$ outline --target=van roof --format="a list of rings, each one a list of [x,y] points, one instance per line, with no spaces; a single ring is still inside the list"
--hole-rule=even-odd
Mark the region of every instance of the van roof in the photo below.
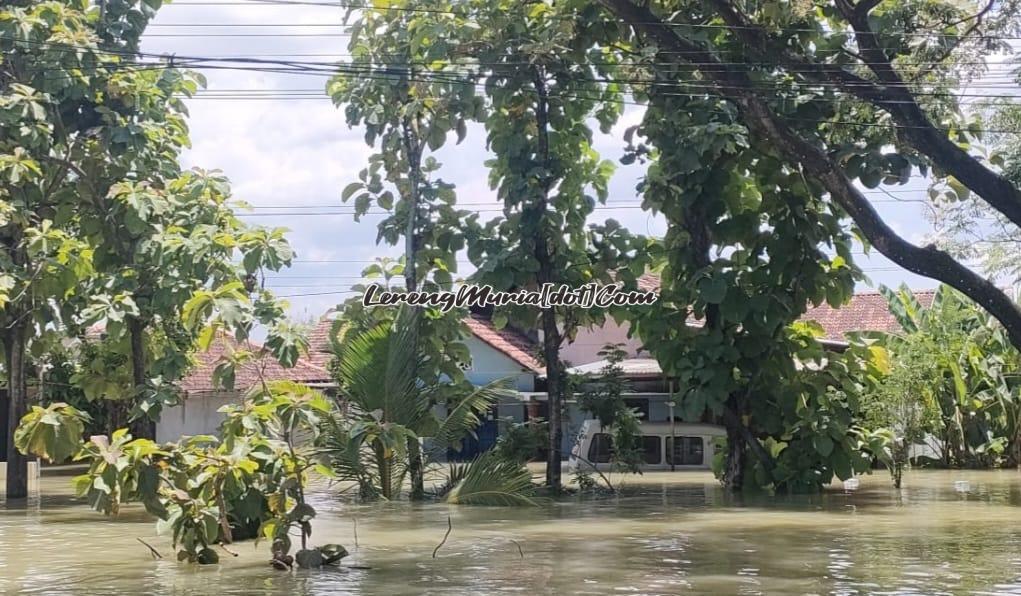
[[[676,422],[672,424],[667,421],[662,422],[640,422],[640,430],[645,434],[655,434],[670,435],[672,428],[675,435],[681,435],[685,433],[692,433],[717,436],[721,436],[726,434],[725,428],[719,425],[700,423],[692,423]],[[586,427],[596,426],[596,432],[601,431],[601,425],[599,421],[594,419],[589,419],[584,421]]]

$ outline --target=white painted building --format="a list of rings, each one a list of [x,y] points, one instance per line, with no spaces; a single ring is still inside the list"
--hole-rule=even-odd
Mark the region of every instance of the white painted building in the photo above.
[[[289,380],[326,388],[333,385],[327,369],[305,359],[299,360],[294,368],[285,368],[258,344],[241,347],[225,335],[220,335],[212,344],[209,350],[194,354],[195,365],[178,384],[181,391],[181,397],[179,405],[165,409],[157,426],[156,433],[158,442],[175,441],[181,437],[216,433],[224,417],[218,410],[225,405],[240,403],[245,393],[262,380]],[[216,386],[213,379],[215,369],[230,352],[242,349],[251,350],[261,355],[252,361],[237,368],[233,390],[224,390]]]

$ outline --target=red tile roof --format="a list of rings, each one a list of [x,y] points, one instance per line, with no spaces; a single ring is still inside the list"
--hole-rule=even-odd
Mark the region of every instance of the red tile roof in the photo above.
[[[320,367],[326,368],[333,356],[331,348],[331,336],[333,332],[334,319],[330,318],[332,310],[321,317],[318,323],[312,329],[309,333],[309,352],[307,359],[313,364]]]
[[[536,348],[534,342],[523,334],[509,328],[497,329],[490,320],[481,315],[471,314],[463,320],[475,337],[507,356],[523,367],[534,372],[544,372],[544,367],[533,354]]]
[[[660,288],[660,278],[657,274],[649,273],[645,273],[637,278],[637,286],[639,290],[647,292],[657,292]]]
[[[305,359],[299,359],[293,368],[285,368],[258,343],[252,342],[251,346],[240,346],[231,338],[221,334],[210,346],[208,350],[194,353],[195,365],[178,384],[179,388],[186,393],[208,392],[221,390],[213,384],[213,373],[224,357],[233,350],[248,349],[258,354],[257,358],[236,369],[235,389],[243,392],[260,382],[262,378],[269,380],[288,380],[306,383],[321,383],[332,382],[329,372],[324,368],[316,365]]]
[[[533,354],[536,349],[534,343],[522,333],[506,328],[498,330],[485,316],[473,314],[465,317],[464,321],[474,336],[528,370],[540,372],[545,369]],[[332,330],[333,321],[325,315],[309,335],[310,348],[309,361],[318,366],[325,367],[332,356],[330,348],[330,334]]]
[[[824,339],[838,341],[846,341],[845,334],[854,331],[895,331],[901,328],[890,311],[886,299],[877,292],[862,292],[854,295],[850,302],[835,309],[826,304],[811,308],[800,319],[807,321],[816,321],[821,325],[826,333]],[[928,307],[933,301],[935,290],[913,290],[913,294],[923,307]]]
[[[890,312],[885,298],[877,292],[861,292],[855,294],[849,302],[836,309],[825,304],[811,308],[800,319],[804,321],[816,321],[822,326],[825,332],[824,340],[841,342],[845,342],[847,333],[857,331],[897,331],[899,324]],[[638,288],[645,291],[658,291],[660,287],[660,279],[657,274],[647,273],[638,278]],[[923,307],[928,307],[932,302],[935,290],[914,290],[913,293]],[[700,326],[702,321],[689,320],[689,325]]]

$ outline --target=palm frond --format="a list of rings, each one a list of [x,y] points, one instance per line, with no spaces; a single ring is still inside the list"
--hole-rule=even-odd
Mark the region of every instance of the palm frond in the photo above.
[[[339,355],[338,372],[341,390],[348,401],[353,405],[366,412],[374,411],[379,405],[379,391],[382,387],[379,376],[385,374],[386,343],[389,331],[381,325],[348,336]]]
[[[419,356],[415,346],[415,316],[403,308],[395,321],[382,323],[372,328],[345,336],[345,343],[339,355],[338,370],[341,391],[354,407],[367,414],[377,412],[379,421],[397,423],[413,429],[428,411],[428,403],[421,398],[415,373]]]
[[[386,371],[383,381],[383,390],[386,397],[386,410],[390,415],[389,420],[400,423],[409,428],[415,428],[428,410],[429,404],[420,394],[418,379],[418,372],[420,365],[421,353],[418,349],[418,310],[402,305],[391,327],[388,339]]]
[[[436,441],[445,447],[454,447],[466,436],[473,433],[482,422],[480,416],[484,414],[503,399],[511,399],[514,395],[510,378],[503,378],[476,388],[457,402],[447,413],[433,436]]]
[[[534,487],[531,480],[531,474],[524,465],[501,458],[494,451],[489,451],[463,466],[459,473],[461,477],[459,482],[447,493],[445,502],[453,504],[503,506],[538,506],[538,501],[533,497]]]
[[[323,423],[320,434],[316,442],[317,454],[325,459],[333,473],[334,479],[343,482],[352,482],[357,484],[362,499],[379,499],[380,493],[377,487],[378,479],[378,472],[373,464],[374,460],[370,456],[371,450],[359,437],[352,435],[346,425],[334,417],[330,417]]]

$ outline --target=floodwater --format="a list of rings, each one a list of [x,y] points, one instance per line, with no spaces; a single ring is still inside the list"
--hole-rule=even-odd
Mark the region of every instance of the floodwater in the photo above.
[[[630,480],[618,497],[570,498],[538,508],[498,508],[398,503],[352,504],[323,489],[314,493],[319,516],[314,522],[313,543],[339,542],[353,553],[344,563],[372,568],[282,572],[267,566],[267,544],[235,543],[236,559],[222,552],[220,565],[203,567],[177,563],[168,539],[155,536],[154,524],[138,509],[130,508],[115,521],[102,517],[70,496],[68,477],[43,477],[43,496],[18,507],[0,505],[0,593],[73,594],[633,594],[1021,594],[1021,473],[1014,471],[920,471],[909,474],[900,493],[892,489],[885,472],[863,477],[859,489],[847,493],[838,485],[818,496],[729,498],[708,473],[652,473]],[[149,542],[167,558],[155,561],[136,538]],[[433,552],[446,533],[448,515],[453,531],[433,559]]]

